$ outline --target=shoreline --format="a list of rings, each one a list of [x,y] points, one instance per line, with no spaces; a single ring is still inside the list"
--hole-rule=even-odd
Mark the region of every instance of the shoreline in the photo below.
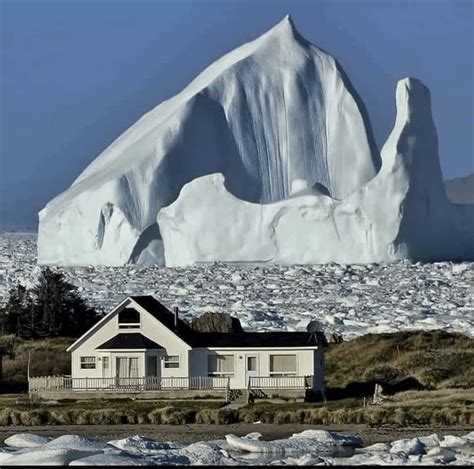
[[[252,432],[258,432],[262,434],[262,440],[266,441],[287,438],[294,433],[299,433],[308,429],[335,431],[336,432],[361,437],[364,447],[375,443],[390,442],[398,439],[419,437],[437,433],[440,437],[446,435],[464,435],[473,430],[471,426],[444,426],[440,427],[420,426],[387,426],[373,427],[364,424],[354,425],[347,424],[343,425],[280,424],[243,424],[239,423],[223,425],[196,424],[168,425],[163,424],[157,425],[149,424],[143,425],[131,424],[105,425],[5,426],[0,426],[0,446],[3,446],[5,439],[13,435],[21,433],[31,433],[45,436],[56,437],[67,434],[72,434],[99,438],[103,440],[121,439],[135,435],[147,436],[159,441],[172,441],[187,444],[203,441],[222,439],[228,434],[243,436]]]

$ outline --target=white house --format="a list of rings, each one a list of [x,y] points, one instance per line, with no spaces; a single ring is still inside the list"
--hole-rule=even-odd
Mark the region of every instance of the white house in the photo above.
[[[327,344],[323,332],[273,332],[205,333],[196,331],[178,317],[177,308],[174,314],[152,296],[133,296],[127,298],[78,339],[67,349],[71,354],[72,365],[70,382],[66,387],[70,390],[141,390],[192,389],[196,390],[213,389],[293,389],[323,391],[324,383],[324,348]]]

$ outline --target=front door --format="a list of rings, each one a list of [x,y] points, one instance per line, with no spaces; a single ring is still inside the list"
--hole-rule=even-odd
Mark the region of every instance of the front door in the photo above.
[[[146,376],[151,376],[155,377],[158,376],[157,356],[147,356],[146,359]]]
[[[146,389],[152,390],[160,389],[161,380],[160,379],[160,371],[158,365],[158,356],[146,356],[146,376],[145,381],[146,385]]]
[[[255,377],[259,375],[258,355],[246,355],[245,358],[246,374],[245,379],[245,383],[247,387],[248,385],[251,377]]]

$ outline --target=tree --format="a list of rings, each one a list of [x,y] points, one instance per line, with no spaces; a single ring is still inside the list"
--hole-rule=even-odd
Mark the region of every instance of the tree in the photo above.
[[[94,309],[89,307],[79,295],[77,291],[77,287],[66,281],[63,273],[58,271],[54,271],[49,268],[45,268],[41,273],[37,284],[33,287],[32,292],[34,303],[34,307],[41,322],[41,326],[39,330],[39,336],[48,337],[52,337],[63,336],[72,337],[80,335],[91,327],[98,319],[97,313]]]
[[[5,306],[0,309],[0,330],[2,334],[14,334],[29,337],[28,330],[34,327],[34,315],[33,304],[30,292],[23,285],[19,284],[9,290],[9,297]]]
[[[60,336],[71,337],[79,336],[91,327],[98,319],[98,314],[93,308],[89,307],[79,295],[75,286],[67,282],[62,272],[54,271],[49,268],[45,268],[41,272],[37,283],[31,290],[27,290],[23,285],[18,285],[10,290],[8,300],[5,306],[0,309],[0,334],[14,334],[22,338],[28,339],[56,337]]]

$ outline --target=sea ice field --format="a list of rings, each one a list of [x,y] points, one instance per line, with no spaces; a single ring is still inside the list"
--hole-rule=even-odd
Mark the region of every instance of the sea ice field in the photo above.
[[[364,334],[419,329],[427,330],[434,329],[462,332],[474,337],[474,262],[457,263],[445,262],[421,264],[403,261],[389,264],[342,265],[338,264],[314,265],[238,264],[217,263],[175,268],[130,265],[122,267],[109,267],[93,266],[61,268],[68,280],[78,287],[81,295],[91,304],[107,312],[129,295],[153,295],[168,307],[178,306],[182,317],[187,320],[208,311],[227,312],[239,318],[244,328],[256,331],[275,330],[303,330],[312,318],[321,321],[327,334],[338,332],[346,341]],[[19,282],[31,286],[41,269],[36,265],[36,233],[0,233],[0,302],[6,300],[9,289]]]
[[[229,433],[224,440],[203,441],[187,445],[172,442],[158,441],[139,435],[107,442],[102,440],[75,435],[64,435],[54,439],[29,433],[14,435],[5,440],[5,446],[0,447],[0,465],[40,464],[45,465],[227,465],[358,465],[362,464],[387,465],[421,465],[446,464],[461,465],[474,463],[474,432],[459,437],[448,435],[442,438],[435,434],[417,438],[397,440],[390,443],[377,443],[361,449],[359,438],[321,430],[307,430],[282,440],[260,441],[261,434],[256,431],[241,438]]]

